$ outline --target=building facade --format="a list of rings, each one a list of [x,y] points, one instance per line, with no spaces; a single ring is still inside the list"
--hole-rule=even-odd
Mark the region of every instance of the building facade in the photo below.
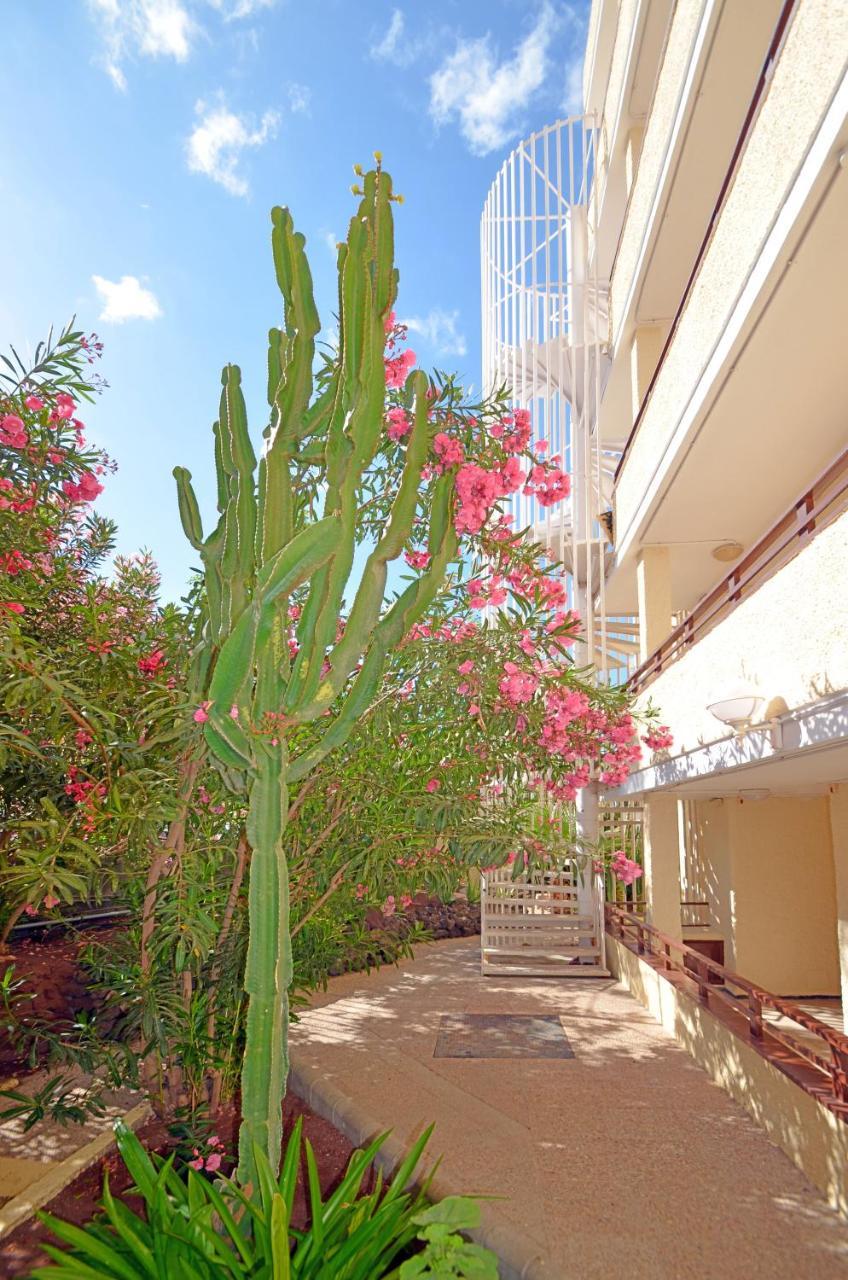
[[[606,679],[629,679],[641,706],[656,705],[675,740],[599,805],[636,804],[643,812],[646,919],[668,937],[686,941],[776,995],[842,1001],[848,1027],[848,365],[848,0],[592,0],[584,73],[584,115],[526,138],[507,160],[492,187],[482,222],[484,378],[489,387],[507,381],[574,476],[574,497],[556,517],[518,508],[515,516],[563,563],[588,631],[587,652]]]

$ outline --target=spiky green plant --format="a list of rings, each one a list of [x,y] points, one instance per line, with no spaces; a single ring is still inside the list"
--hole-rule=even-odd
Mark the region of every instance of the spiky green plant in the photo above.
[[[428,566],[393,602],[385,603],[388,564],[399,556],[411,534],[433,429],[428,420],[428,379],[419,371],[410,376],[413,422],[399,484],[358,583],[341,637],[337,631],[358,545],[363,544],[362,482],[380,447],[386,409],[385,330],[397,291],[393,244],[392,183],[379,164],[363,177],[360,202],[339,255],[339,345],[332,372],[316,392],[313,368],[319,323],[303,235],[296,232],[288,209],[272,210],[272,254],[284,306],[284,327],[270,330],[268,395],[272,413],[258,470],[249,435],[239,369],[231,364],[223,370],[219,421],[214,425],[219,521],[205,540],[189,471],[175,468],[183,529],[203,561],[209,608],[209,637],[214,658],[204,730],[210,749],[224,767],[240,772],[249,795],[248,835],[250,843],[249,936],[244,985],[249,998],[243,1071],[239,1174],[244,1182],[255,1181],[255,1144],[277,1168],[281,1144],[281,1105],[287,1072],[288,989],[292,978],[288,875],[285,842],[289,787],[344,741],[374,696],[388,654],[433,601],[458,546],[452,518],[453,477],[447,472],[435,482],[429,507]],[[323,516],[313,518],[298,483],[307,462],[323,488]],[[287,608],[294,591],[306,596],[297,631],[298,653],[290,662],[286,637]]]

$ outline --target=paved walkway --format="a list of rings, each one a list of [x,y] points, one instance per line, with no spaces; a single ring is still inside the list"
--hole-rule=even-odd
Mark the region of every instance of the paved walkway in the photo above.
[[[293,1075],[318,1103],[323,1095],[349,1130],[391,1127],[405,1145],[434,1120],[433,1154],[444,1153],[437,1189],[507,1197],[484,1207],[484,1224],[518,1260],[504,1275],[520,1275],[523,1261],[536,1257],[523,1274],[553,1279],[696,1280],[814,1280],[848,1277],[848,1229],[802,1174],[633,998],[613,980],[481,978],[478,939],[419,947],[415,959],[395,967],[334,979],[292,1029]],[[574,1058],[477,1058],[433,1057],[442,1016],[470,1013],[559,1016]]]

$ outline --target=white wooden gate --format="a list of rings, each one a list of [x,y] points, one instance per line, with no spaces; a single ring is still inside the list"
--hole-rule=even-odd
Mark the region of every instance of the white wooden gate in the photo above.
[[[610,976],[605,966],[602,883],[589,867],[582,870],[574,862],[563,869],[533,872],[514,881],[511,866],[483,874],[481,886],[481,920],[482,974],[490,975],[579,977]]]

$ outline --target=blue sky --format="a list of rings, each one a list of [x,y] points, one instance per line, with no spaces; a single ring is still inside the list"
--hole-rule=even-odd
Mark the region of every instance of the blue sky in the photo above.
[[[479,388],[479,218],[486,191],[504,155],[521,136],[577,108],[588,0],[424,0],[399,5],[381,0],[2,0],[4,48],[3,135],[0,139],[0,232],[4,249],[0,343],[26,347],[75,312],[82,327],[97,330],[107,346],[101,368],[111,387],[86,415],[93,441],[106,447],[119,465],[97,507],[119,522],[121,552],[150,547],[161,565],[165,597],[178,598],[193,558],[179,527],[171,469],[177,462],[192,469],[205,517],[211,521],[214,499],[210,425],[216,413],[221,365],[231,360],[242,366],[255,438],[264,424],[265,335],[280,313],[269,253],[269,209],[287,203],[308,241],[319,309],[329,331],[335,299],[335,245],[352,213],[352,166],[379,149],[405,202],[397,211],[397,259],[401,275],[398,315],[411,322],[411,344],[423,365],[454,369]]]

